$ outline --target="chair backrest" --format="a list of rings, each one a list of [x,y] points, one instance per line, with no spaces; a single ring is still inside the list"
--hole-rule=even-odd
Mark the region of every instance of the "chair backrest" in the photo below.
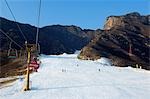
[[[17,58],[18,56],[18,51],[15,49],[9,49],[8,52],[7,56],[9,57],[7,58]]]

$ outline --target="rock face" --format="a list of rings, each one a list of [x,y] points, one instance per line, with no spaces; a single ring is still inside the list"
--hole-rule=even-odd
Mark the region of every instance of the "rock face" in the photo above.
[[[104,57],[110,58],[114,65],[119,66],[131,66],[135,67],[136,64],[138,64],[143,67],[142,68],[146,69],[150,69],[150,63],[149,65],[150,60],[150,56],[149,58],[150,52],[150,17],[149,15],[145,16],[141,16],[139,13],[133,12],[135,13],[130,13],[126,15],[122,16],[112,16],[108,17],[105,25],[104,26],[104,30],[98,35],[93,39],[92,39],[90,43],[82,49],[80,54],[78,57],[81,59],[89,59],[94,60]]]
[[[56,54],[69,53],[73,53],[77,50],[79,50],[87,44],[88,44],[91,39],[96,35],[97,31],[101,31],[99,30],[96,31],[92,30],[84,30],[79,27],[71,25],[71,26],[53,25],[49,26],[47,26],[40,28],[39,38],[39,42],[41,46],[41,53],[44,54]],[[18,43],[23,46],[25,41],[24,41],[23,37],[19,31],[17,26],[15,22],[0,17],[0,29],[2,29],[5,33],[6,31],[8,35]],[[36,27],[26,24],[18,23],[27,39],[29,43],[33,44],[35,43],[36,31]],[[1,32],[0,35],[0,41],[1,39],[0,45],[0,49],[5,50],[7,50],[10,42],[8,38],[6,38]],[[17,46],[13,45],[12,45],[13,47],[18,49]]]

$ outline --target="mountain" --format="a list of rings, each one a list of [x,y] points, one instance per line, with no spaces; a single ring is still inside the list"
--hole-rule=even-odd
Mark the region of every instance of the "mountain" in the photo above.
[[[39,29],[39,41],[41,48],[41,53],[46,54],[56,54],[69,53],[73,53],[77,50],[79,50],[83,47],[94,37],[98,30],[97,31],[85,29],[84,30],[79,27],[71,25],[71,26],[53,25],[49,26],[46,26]],[[4,18],[0,17],[0,28],[14,40],[22,46],[23,46],[25,41],[16,24],[16,22],[8,20]],[[35,43],[36,31],[36,27],[28,24],[24,24],[20,23],[17,22],[22,30],[29,43]],[[0,34],[1,40],[0,49],[6,49],[7,51],[10,42],[8,38],[6,38],[1,32]],[[13,44],[13,47],[19,49],[18,47]]]
[[[135,12],[120,16],[112,16],[108,17],[104,26],[104,30],[98,35],[93,39],[92,39],[90,43],[82,49],[80,54],[78,57],[81,59],[90,59],[94,60],[98,59],[102,57],[105,57],[110,58],[114,65],[119,66],[130,66],[135,67],[136,63],[137,64],[143,68],[146,69],[150,69],[150,56],[149,58],[150,52],[150,15],[144,16],[136,12]]]
[[[70,26],[54,25],[50,25],[52,26],[47,26],[40,28],[39,29],[39,40],[41,52],[43,54],[48,54],[46,55],[55,54],[69,53],[73,53],[77,50],[81,50],[84,46],[88,44],[90,40],[94,38],[101,30],[97,29],[99,30],[82,29],[79,27],[71,25]],[[20,57],[16,59],[11,59],[7,57],[10,41],[5,35],[0,32],[0,67],[2,72],[0,73],[0,77],[14,76],[21,75],[25,74],[26,64],[26,58],[24,50],[23,52],[24,54]],[[20,45],[23,47],[24,47],[25,40],[24,39],[17,26],[17,24],[19,25],[22,31],[27,39],[29,44],[35,44],[36,30],[38,29],[34,26],[32,26],[28,24],[17,23],[13,21],[0,17],[0,29],[1,29],[15,41]],[[12,48],[14,48],[18,49],[18,52],[20,52],[20,48],[13,43],[12,44]],[[21,73],[20,71],[21,69]]]

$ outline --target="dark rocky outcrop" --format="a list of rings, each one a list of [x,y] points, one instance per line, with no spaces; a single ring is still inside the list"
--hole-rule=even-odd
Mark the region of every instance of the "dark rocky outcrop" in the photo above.
[[[41,49],[42,53],[47,54],[61,54],[65,52],[66,53],[73,53],[77,50],[79,50],[89,43],[89,42],[96,34],[97,33],[93,30],[83,30],[79,27],[73,26],[65,26],[57,25],[53,25],[51,26],[47,26],[40,29],[41,34],[39,39],[41,44]]]
[[[91,30],[84,30],[79,27],[71,25],[71,26],[53,25],[49,26],[47,26],[40,28],[39,37],[39,42],[41,46],[41,53],[46,54],[55,54],[70,53],[74,53],[75,50],[79,50],[83,47],[95,36],[96,32],[97,31]],[[24,45],[24,41],[25,42],[15,22],[13,21],[8,20],[4,18],[0,17],[0,29],[1,29],[5,32],[13,39],[18,43],[21,45]],[[30,44],[31,43],[35,43],[36,31],[36,27],[31,25],[27,24],[18,23],[22,30],[22,31],[26,37]],[[0,49],[5,50],[7,50],[10,42],[8,38],[6,38],[1,32],[0,35],[0,41],[1,39],[0,45]],[[12,46],[18,49],[17,46],[14,45]]]
[[[82,49],[80,54],[78,57],[81,59],[90,59],[94,60],[98,59],[102,57],[106,57],[111,59],[114,65],[119,66],[135,66],[135,64],[138,64],[142,66],[142,68],[146,69],[150,69],[150,56],[149,58],[150,52],[150,17],[149,15],[145,16],[141,16],[139,13],[133,12],[135,13],[130,13],[126,15],[122,16],[112,16],[108,17],[105,25],[104,26],[104,30],[92,40],[91,41],[89,44]]]

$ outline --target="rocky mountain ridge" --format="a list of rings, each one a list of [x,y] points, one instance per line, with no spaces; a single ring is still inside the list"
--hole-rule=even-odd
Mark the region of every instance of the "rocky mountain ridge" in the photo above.
[[[104,26],[104,31],[101,32],[98,36],[91,40],[91,42],[86,46],[82,49],[80,54],[78,57],[81,59],[90,59],[94,60],[98,59],[102,57],[105,57],[110,58],[114,65],[119,66],[131,66],[135,67],[136,63],[137,64],[141,66],[145,69],[150,69],[150,56],[149,58],[150,52],[150,15],[144,16],[140,15],[139,13],[133,12],[135,13],[131,13],[121,16],[112,16],[108,17],[105,25]]]
[[[39,29],[39,42],[41,46],[41,53],[44,54],[56,54],[69,53],[73,53],[77,50],[79,50],[87,44],[97,33],[97,31],[91,30],[82,29],[79,27],[71,25],[69,26],[56,25],[52,25],[50,26],[46,26]],[[25,39],[24,41],[23,37],[18,29],[18,28],[15,22],[13,21],[8,20],[4,18],[0,17],[0,28],[16,41],[18,43],[21,45],[24,45]],[[18,23],[27,39],[29,43],[33,44],[35,43],[36,31],[36,27],[31,25],[27,24]],[[0,34],[1,40],[0,49],[4,49],[6,50],[10,49],[8,47],[10,42],[8,38],[6,38],[1,32]],[[16,47],[14,44],[13,47]],[[18,47],[17,49],[19,49]]]

